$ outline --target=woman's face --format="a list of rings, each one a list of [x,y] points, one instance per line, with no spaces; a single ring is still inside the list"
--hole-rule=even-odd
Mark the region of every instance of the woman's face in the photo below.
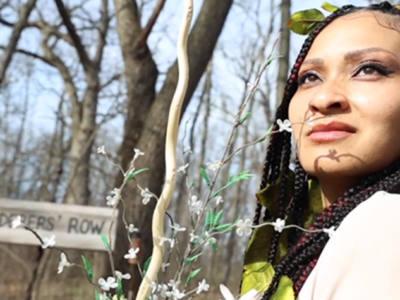
[[[336,178],[362,178],[370,173],[381,170],[400,157],[400,32],[387,25],[380,14],[368,12],[359,12],[335,20],[320,33],[315,40],[299,71],[299,87],[289,106],[289,119],[292,123],[303,122],[313,119],[312,125],[293,125],[294,135],[301,164],[308,173],[317,177]]]

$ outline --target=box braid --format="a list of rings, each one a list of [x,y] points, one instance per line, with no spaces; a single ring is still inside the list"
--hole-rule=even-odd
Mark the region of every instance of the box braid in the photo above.
[[[264,189],[268,184],[275,185],[280,175],[280,190],[278,198],[278,218],[284,218],[290,216],[295,224],[301,225],[301,217],[308,194],[307,175],[296,158],[294,194],[289,204],[285,210],[285,201],[287,196],[289,165],[291,150],[291,140],[289,132],[281,132],[271,136],[267,152],[260,189]],[[289,239],[289,252],[275,267],[275,274],[269,287],[262,300],[270,299],[277,289],[281,276],[286,275],[293,280],[296,297],[316,264],[320,254],[330,237],[324,232],[302,233],[296,230]],[[400,159],[384,170],[370,176],[361,183],[345,192],[338,200],[319,214],[310,228],[312,230],[339,226],[343,219],[358,205],[369,198],[377,191],[382,190],[389,192],[399,192],[400,172]],[[329,24],[337,18],[360,10],[377,11],[393,15],[400,15],[399,10],[395,9],[388,1],[364,8],[347,5],[337,10],[322,21],[310,36],[306,39],[293,67],[284,92],[282,103],[279,107],[275,119],[288,120],[288,109],[290,101],[297,90],[298,86],[297,76],[301,65],[317,35]],[[269,262],[274,264],[279,242],[280,233],[275,233],[272,238],[269,256]],[[262,207],[258,202],[254,219],[254,224],[258,224],[261,214]],[[270,213],[267,209],[264,216],[264,221],[270,218]],[[276,120],[273,129],[278,130]]]

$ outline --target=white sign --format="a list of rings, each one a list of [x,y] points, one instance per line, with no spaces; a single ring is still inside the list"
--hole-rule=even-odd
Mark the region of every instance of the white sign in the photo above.
[[[0,242],[7,243],[30,245],[40,245],[39,240],[30,232],[22,228],[12,229],[11,222],[16,216],[20,215],[23,223],[38,232],[41,237],[48,237],[55,235],[56,246],[62,248],[94,250],[106,250],[100,235],[104,234],[108,237],[112,218],[113,208],[98,207],[30,201],[0,199]],[[114,210],[115,219],[111,234],[112,241],[111,246],[112,250],[115,244],[118,210]]]

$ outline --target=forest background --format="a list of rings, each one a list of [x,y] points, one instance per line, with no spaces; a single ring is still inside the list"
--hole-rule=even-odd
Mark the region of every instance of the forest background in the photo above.
[[[106,196],[124,180],[119,169],[109,164],[95,149],[104,145],[111,161],[127,168],[136,147],[146,154],[137,161],[137,168],[150,168],[138,176],[138,184],[159,195],[164,181],[164,146],[169,106],[177,83],[176,42],[183,7],[178,0],[0,0],[0,197],[5,199],[28,200],[96,206],[106,206]],[[269,66],[246,110],[252,116],[237,132],[230,150],[262,137],[272,123],[289,70],[305,37],[290,33],[287,25],[290,14],[300,10],[320,7],[323,1],[309,0],[217,0],[194,0],[194,20],[188,44],[190,79],[181,121],[179,165],[189,164],[187,171],[190,180],[197,183],[192,191],[201,199],[208,187],[201,180],[200,169],[216,162],[224,149],[237,112],[280,33],[280,38],[273,55],[283,55]],[[0,299],[7,300],[93,299],[93,290],[80,270],[69,269],[56,276],[59,253],[42,250],[38,247],[0,244]],[[240,183],[222,193],[225,219],[233,222],[237,217],[252,218],[259,179],[263,164],[267,141],[241,151],[223,168],[217,184],[226,183],[230,175],[246,170],[255,175],[248,181]],[[240,237],[233,232],[218,240],[218,251],[209,250],[199,258],[198,264],[203,266],[202,275],[211,285],[210,292],[203,297],[219,299],[218,284],[223,283],[236,292],[240,281],[246,237]],[[135,184],[128,184],[123,193],[127,221],[140,229],[141,265],[151,253],[151,219],[154,201],[145,206]],[[185,176],[178,176],[177,189],[168,211],[177,223],[183,226],[188,222],[185,215],[189,195]],[[97,277],[105,277],[109,272],[109,261],[106,252],[69,251],[70,258],[77,261],[83,253],[91,262]],[[117,270],[132,273],[133,277],[129,290],[136,291],[138,286],[137,274],[123,256],[129,248],[128,240],[118,237],[114,257]],[[126,229],[119,221],[116,236],[126,236]],[[355,5],[367,5],[373,0],[350,1]],[[332,5],[341,6],[349,3],[341,0],[331,0]],[[192,154],[183,156],[183,147],[191,147]]]

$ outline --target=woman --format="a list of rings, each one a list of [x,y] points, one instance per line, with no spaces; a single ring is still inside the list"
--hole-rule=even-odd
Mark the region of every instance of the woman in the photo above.
[[[292,135],[288,130],[272,135],[268,149],[255,218],[255,224],[267,221],[285,220],[286,224],[294,224],[310,229],[308,233],[297,229],[286,229],[281,233],[270,226],[264,226],[255,230],[246,252],[242,289],[242,295],[252,288],[264,292],[263,299],[335,300],[366,299],[400,299],[400,223],[400,59],[400,11],[389,3],[385,2],[365,8],[346,6],[334,12],[321,23],[306,40],[291,72],[276,119],[281,120],[289,119],[292,125],[297,154],[294,177],[289,168]]]

